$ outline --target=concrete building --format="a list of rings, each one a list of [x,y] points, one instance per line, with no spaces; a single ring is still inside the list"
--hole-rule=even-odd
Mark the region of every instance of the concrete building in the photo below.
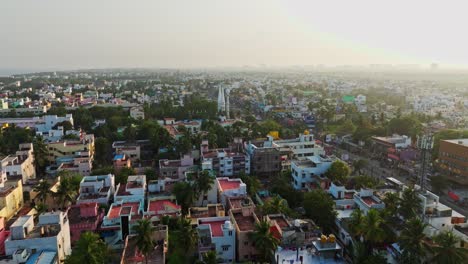
[[[361,189],[361,190],[355,193],[353,197],[354,201],[361,211],[366,215],[370,209],[382,210],[385,208],[385,204],[376,196],[374,195],[374,191],[370,189]]]
[[[61,122],[68,121],[73,125],[73,119],[72,114],[68,114],[64,117],[60,117],[56,115],[47,115],[40,117],[35,117],[13,118],[0,118],[0,127],[6,124],[11,125],[15,125],[18,127],[26,128],[27,127],[34,129],[40,133],[45,133],[52,129],[56,125]],[[21,111],[21,109],[31,109],[29,108],[18,108],[14,111]],[[43,113],[43,109],[40,109],[39,113]],[[8,111],[10,110],[5,110]]]
[[[24,143],[19,145],[19,149],[15,155],[10,155],[1,160],[0,161],[0,170],[4,170],[8,179],[13,179],[20,178],[24,183],[30,179],[35,179],[36,175],[34,163],[33,147],[33,143]]]
[[[375,136],[371,138],[372,140],[372,149],[374,153],[378,153],[386,155],[389,149],[402,149],[410,147],[412,143],[412,138],[405,135],[402,136],[398,135],[391,135],[393,136],[385,137],[377,137]]]
[[[4,183],[0,188],[0,216],[8,220],[20,210],[24,206],[23,196],[22,179],[14,180],[4,182]]]
[[[234,226],[236,233],[236,262],[243,262],[254,261],[257,257],[258,252],[254,244],[250,239],[250,235],[255,229],[255,225],[259,220],[254,212],[254,208],[253,207],[249,209],[240,209],[230,210],[229,214],[231,222]]]
[[[175,180],[181,180],[185,179],[186,172],[196,169],[193,159],[190,155],[184,155],[181,159],[177,160],[173,160],[163,159],[159,160],[159,175],[164,178],[169,178]]]
[[[133,107],[131,108],[130,109],[130,117],[137,120],[141,120],[144,119],[144,112],[142,108],[138,107]]]
[[[148,199],[148,205],[147,209],[146,214],[151,217],[152,221],[160,221],[162,216],[168,216],[175,217],[180,216],[181,212],[181,206],[176,204],[174,197],[160,196],[162,197],[153,197]]]
[[[208,204],[207,206],[197,207],[190,207],[189,209],[188,218],[192,220],[192,225],[196,225],[198,223],[198,219],[201,218],[222,217],[226,216],[224,206],[221,204]]]
[[[331,166],[334,160],[332,158],[323,156],[311,156],[304,160],[296,160],[292,161],[291,168],[293,180],[293,188],[300,190],[307,189],[308,185],[313,183],[314,184],[320,185],[321,179],[327,178],[324,175]],[[327,186],[321,186],[328,190]]]
[[[92,202],[94,203],[81,203],[70,207],[67,212],[68,218],[70,222],[70,235],[71,243],[73,244],[78,241],[82,233],[87,231],[91,232],[95,232],[99,227],[104,215],[104,211],[100,209],[98,203]]]
[[[103,205],[108,205],[110,200],[115,192],[115,177],[112,173],[107,175],[91,176],[86,176],[81,180],[80,185],[80,193],[77,200],[77,204],[86,203],[97,203]]]
[[[223,178],[217,178],[215,182],[216,188],[218,194],[219,202],[223,204],[226,208],[227,204],[227,199],[230,197],[243,197],[247,196],[247,187],[245,183],[243,183],[241,179],[237,178],[232,179],[225,177],[221,177]],[[208,195],[210,196],[211,190]]]
[[[57,172],[61,170],[76,172],[86,176],[89,175],[92,169],[92,163],[94,156],[94,135],[90,134],[86,136],[83,132],[79,141],[75,140],[67,140],[56,142],[51,142],[47,143],[47,147],[49,151],[49,155],[48,158],[50,162],[55,162],[55,166],[50,166],[56,168]],[[53,169],[49,171],[53,171]]]
[[[442,175],[451,181],[464,185],[468,185],[468,139],[455,139],[453,140],[441,140],[440,142],[439,153],[438,157],[437,164],[438,169],[442,172]]]
[[[250,174],[250,161],[248,156],[231,148],[209,149],[208,140],[203,140],[201,146],[201,150],[202,170],[206,170],[213,171],[219,177],[228,177],[237,176],[242,173]]]
[[[152,235],[152,240],[156,241],[154,250],[147,255],[146,258],[148,261],[148,263],[155,264],[164,264],[165,262],[166,254],[168,250],[168,227],[164,225],[155,226],[155,229]],[[138,248],[136,243],[137,239],[136,235],[130,235],[125,238],[125,243],[121,258],[121,263],[130,264],[139,264],[145,262],[145,257]]]
[[[125,202],[129,202],[138,201],[143,203],[145,202],[146,184],[146,175],[132,175],[128,176],[127,183],[123,184],[118,183],[114,197],[114,201],[117,202],[121,201]]]
[[[5,249],[6,255],[12,255],[19,250],[25,249],[28,253],[33,254],[40,251],[52,251],[57,253],[59,262],[62,262],[71,252],[70,230],[69,223],[66,213],[58,211],[59,212],[44,213],[39,216],[39,220],[37,224],[34,223],[34,217],[29,215],[20,217],[14,222],[10,228],[10,235],[5,242]]]
[[[236,233],[229,217],[211,217],[207,218],[198,218],[198,251],[201,261],[204,254],[213,250],[216,251],[218,258],[222,260],[223,263],[231,263],[235,261],[236,245]]]
[[[121,154],[125,154],[131,160],[133,164],[138,164],[141,160],[145,160],[150,158],[152,154],[153,150],[151,148],[151,144],[149,140],[136,140],[135,142],[117,141],[113,142],[112,147],[114,155]]]
[[[282,163],[280,150],[277,147],[273,146],[273,142],[271,138],[270,140],[265,141],[261,140],[251,141],[245,145],[245,150],[249,158],[251,167],[250,171],[253,175],[260,176],[266,176],[275,175],[279,173],[282,169]]]
[[[281,153],[291,153],[288,157],[289,159],[298,160],[303,160],[310,156],[319,156],[325,154],[324,148],[319,145],[315,142],[313,135],[309,134],[306,130],[304,134],[300,134],[298,138],[292,139],[278,140],[274,140],[271,146],[279,148]]]
[[[123,168],[131,168],[132,166],[131,160],[124,154],[116,154],[113,159],[113,163],[114,173],[118,174]]]

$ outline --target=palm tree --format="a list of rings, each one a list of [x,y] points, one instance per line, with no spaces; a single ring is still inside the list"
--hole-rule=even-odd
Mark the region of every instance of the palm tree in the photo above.
[[[37,193],[36,197],[39,198],[42,203],[44,203],[46,200],[49,194],[51,194],[51,189],[50,191],[51,185],[45,180],[41,180],[38,185],[37,185],[32,189]]]
[[[249,238],[254,242],[255,247],[260,253],[261,257],[260,261],[266,262],[268,263],[272,260],[274,251],[276,250],[279,244],[279,240],[275,237],[273,235],[270,231],[270,225],[266,220],[262,219],[262,220],[255,224],[255,227],[253,232],[249,234]]]
[[[275,196],[270,200],[265,203],[262,208],[265,215],[266,214],[286,214],[289,210],[288,204],[286,200],[277,195],[278,196]]]
[[[421,202],[420,198],[418,196],[418,192],[413,188],[408,188],[403,191],[401,199],[399,201],[399,209],[398,211],[400,215],[404,217],[404,219],[410,219],[416,217],[416,215],[420,212],[421,206],[420,207]]]
[[[456,247],[461,240],[450,231],[446,231],[439,234],[433,238],[434,242],[436,243],[431,249],[434,255],[432,259],[431,258],[431,263],[444,264],[452,264],[463,263],[468,257],[468,249],[464,248]]]
[[[181,247],[187,251],[185,252],[191,252],[194,248],[197,241],[197,235],[196,230],[192,227],[191,222],[191,221],[185,218],[180,217],[178,221],[178,226],[176,231],[178,239],[180,239],[178,245],[179,245],[183,246]]]
[[[140,252],[144,255],[145,259],[145,262],[148,263],[148,257],[151,252],[153,252],[155,246],[155,242],[153,239],[153,234],[155,230],[155,229],[152,223],[149,219],[145,218],[145,219],[138,220],[137,225],[133,226],[133,230],[136,234],[136,245]]]
[[[403,251],[402,257],[402,261],[406,263],[420,263],[425,254],[424,237],[425,239],[424,230],[427,225],[421,220],[417,218],[413,218],[406,222],[400,236],[398,240],[400,246]]]
[[[94,264],[99,264],[108,263],[111,256],[110,252],[105,243],[100,238],[97,234],[90,232],[86,232],[81,234],[80,238],[77,243],[76,247],[73,249],[72,254],[68,256],[65,260],[65,264],[81,264],[85,263]]]
[[[195,183],[195,187],[197,195],[197,196],[202,195],[203,198],[202,203],[205,201],[205,197],[208,192],[212,187],[214,183],[214,178],[210,175],[208,171],[202,171],[198,176]]]
[[[33,141],[33,146],[34,164],[36,171],[36,175],[41,176],[44,174],[46,166],[48,162],[47,158],[49,152],[47,146],[44,142],[42,136],[36,136]]]
[[[174,185],[173,189],[173,193],[176,197],[176,199],[178,203],[181,207],[182,215],[185,216],[189,213],[188,212],[189,208],[193,205],[195,198],[196,194],[194,186],[192,184],[185,182],[178,182]]]
[[[364,223],[365,217],[360,209],[358,208],[352,212],[351,217],[348,223],[349,228],[351,233],[354,237],[356,239],[362,236],[364,233],[365,228]]]
[[[72,204],[75,200],[76,196],[78,193],[78,191],[71,181],[70,178],[62,178],[56,192],[54,194],[55,198],[56,198],[59,205],[63,208],[65,207],[67,202]]]
[[[385,239],[385,235],[386,235],[382,227],[383,221],[379,213],[380,212],[375,209],[370,209],[364,219],[364,229],[363,231],[364,237],[367,243],[368,243],[369,249],[373,249],[374,248],[376,244],[381,242]]]
[[[37,215],[41,215],[42,213],[47,212],[48,208],[44,203],[38,203],[34,205],[34,209],[37,211]]]

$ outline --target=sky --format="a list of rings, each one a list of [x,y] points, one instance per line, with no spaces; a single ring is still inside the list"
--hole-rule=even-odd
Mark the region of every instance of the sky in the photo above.
[[[164,0],[82,0],[76,1],[54,0],[4,0],[0,4],[0,69],[31,69],[42,70],[53,69],[114,68],[118,67],[161,68],[236,67],[262,65],[275,66],[312,65],[323,64],[327,65],[412,64],[468,65],[468,36],[466,32],[468,3],[464,1],[398,0],[389,1],[369,0],[320,0]]]

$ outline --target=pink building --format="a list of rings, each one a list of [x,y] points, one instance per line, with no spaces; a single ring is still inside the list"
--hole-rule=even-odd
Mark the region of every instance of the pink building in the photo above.
[[[82,203],[77,205],[73,205],[68,211],[68,216],[70,223],[70,227],[71,243],[75,242],[79,239],[82,232],[88,231],[92,232],[96,231],[98,227],[104,216],[104,212],[99,209],[98,203],[95,202],[91,203]]]
[[[5,223],[5,218],[1,217],[0,220],[0,255],[5,255],[5,241],[8,237],[10,233],[10,232],[6,230]]]
[[[124,168],[131,168],[131,160],[124,154],[118,154],[114,156],[113,161],[114,173],[118,173]]]
[[[159,172],[162,177],[165,178],[167,177],[176,180],[183,180],[185,177],[185,172],[186,172],[197,167],[195,166],[194,165],[193,158],[189,155],[185,155],[179,160],[171,160],[163,159],[159,161]]]

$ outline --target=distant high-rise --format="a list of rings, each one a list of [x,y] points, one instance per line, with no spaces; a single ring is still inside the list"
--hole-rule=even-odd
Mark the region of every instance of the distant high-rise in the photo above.
[[[226,108],[226,102],[224,92],[224,88],[220,86],[218,90],[218,111],[222,113],[225,112]]]

